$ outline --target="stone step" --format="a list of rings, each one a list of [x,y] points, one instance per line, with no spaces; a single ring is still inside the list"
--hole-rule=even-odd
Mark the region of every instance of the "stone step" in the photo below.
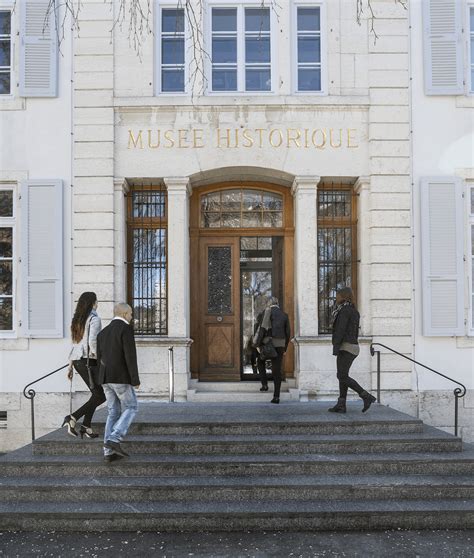
[[[328,434],[375,434],[418,433],[423,432],[423,422],[417,419],[390,422],[381,420],[366,421],[359,419],[343,420],[345,419],[330,420],[332,415],[328,414],[326,420],[303,421],[291,423],[271,422],[267,421],[257,422],[244,421],[236,423],[228,422],[220,423],[214,422],[180,423],[164,421],[160,423],[143,422],[139,421],[132,424],[128,435],[140,435],[144,434],[189,436],[200,435],[285,435],[306,434],[311,435]],[[104,421],[94,423],[95,430],[102,435],[104,431]],[[64,437],[64,429],[60,435]]]
[[[124,501],[124,493],[128,502],[213,502],[224,501],[228,502],[278,500],[308,501],[317,500],[337,501],[350,500],[450,499],[474,499],[474,476],[393,475],[327,476],[301,476],[285,478],[263,476],[243,477],[118,477],[103,477],[91,479],[86,477],[2,477],[0,487],[0,502],[85,502],[104,501],[117,502]]]
[[[461,452],[369,454],[340,454],[254,455],[250,456],[220,455],[135,455],[111,464],[104,463],[100,454],[92,455],[33,455],[27,446],[0,458],[0,468],[2,477],[44,477],[63,477],[85,476],[93,479],[106,477],[193,476],[263,476],[287,478],[303,475],[374,475],[378,474],[413,475],[474,475],[474,449],[468,449]]]
[[[203,381],[191,380],[188,387],[192,390],[208,392],[214,391],[215,392],[244,392],[253,393],[258,392],[262,384],[258,381],[221,382]],[[296,380],[292,377],[281,383],[281,391],[287,391],[291,388],[296,388]],[[267,394],[273,392],[273,382],[269,380],[269,390]]]
[[[284,455],[300,453],[305,454],[363,453],[420,452],[442,452],[451,451],[458,452],[462,450],[462,441],[458,438],[427,426],[422,433],[397,434],[325,435],[301,435],[285,436],[271,435],[219,436],[215,435],[171,436],[143,435],[128,436],[124,448],[131,454],[144,454],[165,455],[169,454],[196,455],[225,454],[230,455],[252,455],[265,454]],[[100,438],[89,440],[72,439],[63,432],[63,438],[47,435],[35,441],[33,447],[33,454],[66,455],[100,455],[103,442]]]
[[[20,503],[0,503],[0,530],[34,530],[89,531],[221,531],[310,530],[315,531],[392,529],[395,525],[400,529],[474,529],[474,500],[400,500],[395,504],[389,500],[363,500],[359,502],[318,500],[306,502],[297,501],[223,502],[111,502],[59,503],[54,502]]]
[[[187,401],[195,403],[245,403],[269,403],[272,398],[272,387],[268,392],[250,391],[223,391],[187,390]],[[280,396],[280,402],[283,403],[293,401],[299,401],[299,390],[295,389],[289,389],[288,391],[282,390]]]

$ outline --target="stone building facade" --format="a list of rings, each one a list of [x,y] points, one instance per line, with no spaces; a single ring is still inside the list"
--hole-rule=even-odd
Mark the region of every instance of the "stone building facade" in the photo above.
[[[29,405],[20,393],[26,383],[64,363],[69,349],[68,328],[75,301],[84,290],[96,291],[104,324],[113,317],[113,303],[128,299],[135,311],[142,398],[168,398],[168,347],[174,348],[175,396],[178,401],[246,400],[253,376],[248,348],[249,330],[265,295],[277,293],[290,317],[294,338],[284,364],[291,399],[334,398],[337,388],[328,325],[336,288],[346,283],[354,286],[361,315],[361,354],[353,368],[362,384],[376,390],[376,362],[368,350],[371,342],[381,343],[437,369],[438,353],[444,354],[442,371],[468,386],[460,418],[465,438],[472,438],[473,351],[469,331],[432,337],[421,329],[422,302],[420,181],[427,176],[445,173],[424,162],[429,156],[420,146],[437,111],[435,103],[418,119],[413,113],[427,101],[420,75],[413,71],[424,55],[421,4],[406,10],[391,0],[374,1],[378,39],[372,37],[368,20],[356,23],[356,1],[283,1],[278,8],[261,8],[261,1],[205,2],[202,37],[207,55],[195,82],[188,40],[194,35],[183,11],[172,2],[155,2],[151,19],[153,33],[144,37],[139,58],[130,45],[125,32],[114,26],[117,8],[112,1],[86,1],[80,11],[80,30],[63,41],[54,77],[59,89],[48,98],[25,89],[29,61],[22,62],[22,35],[17,39],[12,62],[12,90],[0,100],[2,131],[2,184],[14,193],[18,236],[14,281],[16,285],[11,331],[2,339],[0,411],[7,411],[6,430],[0,431],[1,446],[9,448],[28,441]],[[449,384],[425,377],[411,362],[382,348],[382,401],[452,430],[452,395]],[[51,241],[51,268],[61,272],[44,292],[57,302],[51,327],[44,329],[45,312],[24,276],[36,230]],[[67,411],[69,398],[67,380],[57,375],[38,385],[37,412],[41,432],[54,428]],[[36,223],[34,207],[27,205],[46,184],[54,202],[61,191],[62,219],[55,219],[53,203],[44,208],[52,228]],[[439,101],[464,103],[455,116],[462,122],[469,120],[472,97],[464,92]],[[473,178],[468,144],[462,146],[467,179]],[[12,26],[26,30],[21,13],[12,14]],[[443,135],[433,132],[429,138],[442,148]],[[76,383],[75,402],[87,395]],[[26,149],[18,151],[19,138],[25,138]],[[466,296],[465,313],[472,308]]]

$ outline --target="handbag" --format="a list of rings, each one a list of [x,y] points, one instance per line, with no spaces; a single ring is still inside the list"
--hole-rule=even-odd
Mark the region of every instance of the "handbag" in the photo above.
[[[259,347],[260,349],[259,358],[264,361],[268,359],[277,358],[278,354],[273,344],[271,336],[267,342],[263,344]]]

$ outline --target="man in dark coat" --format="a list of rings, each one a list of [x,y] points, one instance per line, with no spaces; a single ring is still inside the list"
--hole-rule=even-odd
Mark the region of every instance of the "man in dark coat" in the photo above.
[[[98,383],[102,384],[107,401],[108,413],[104,436],[104,460],[109,462],[128,455],[120,444],[127,432],[138,410],[137,398],[134,388],[138,389],[140,385],[138,372],[136,348],[134,336],[130,323],[132,316],[132,309],[128,304],[120,303],[114,307],[114,317],[110,324],[101,331],[97,339]]]

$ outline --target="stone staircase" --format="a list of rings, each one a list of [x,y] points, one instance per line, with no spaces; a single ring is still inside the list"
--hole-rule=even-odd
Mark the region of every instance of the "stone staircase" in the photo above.
[[[132,457],[108,464],[102,461],[100,440],[73,439],[63,430],[56,431],[23,448],[0,458],[0,530],[82,530],[93,531],[122,530],[158,531],[275,530],[356,530],[402,528],[409,529],[474,528],[474,447],[462,444],[461,440],[387,407],[374,405],[367,414],[362,414],[360,402],[350,402],[347,415],[328,414],[326,402],[290,403],[284,404],[230,403],[144,403],[124,445]],[[102,431],[105,415],[102,410],[97,416],[97,425]]]
[[[256,381],[241,382],[204,382],[196,380],[191,380],[189,388],[187,392],[187,402],[200,403],[234,403],[238,402],[259,403],[266,403],[272,399],[273,389],[273,382],[269,381],[269,392],[260,392],[261,383]],[[280,402],[299,401],[299,389],[296,388],[296,379],[289,379],[281,383]]]

